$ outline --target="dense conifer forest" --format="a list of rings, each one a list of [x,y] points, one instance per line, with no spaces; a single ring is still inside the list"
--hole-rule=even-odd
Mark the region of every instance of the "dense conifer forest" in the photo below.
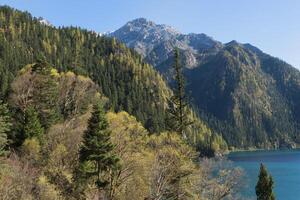
[[[103,37],[93,32],[76,27],[63,27],[57,28],[43,24],[36,18],[27,13],[4,6],[0,9],[0,79],[1,88],[0,117],[0,195],[2,200],[29,199],[108,199],[112,200],[135,199],[145,200],[174,199],[210,199],[235,198],[238,194],[239,187],[243,174],[240,169],[218,163],[218,159],[201,158],[203,164],[199,165],[200,155],[213,156],[217,153],[227,151],[227,144],[220,135],[203,123],[185,101],[180,113],[190,124],[177,119],[179,129],[167,127],[171,107],[182,96],[172,92],[166,85],[162,77],[136,53],[114,39]],[[182,73],[178,69],[178,76]],[[222,159],[221,163],[228,162]]]
[[[1,53],[0,57],[1,95],[4,100],[8,98],[10,89],[10,84],[19,70],[26,65],[33,63],[40,59],[44,60],[49,63],[60,72],[72,71],[76,74],[88,76],[99,86],[99,91],[109,98],[108,108],[116,112],[124,110],[133,115],[152,133],[158,132],[166,130],[165,124],[167,100],[171,93],[161,76],[134,51],[126,48],[124,44],[118,42],[114,39],[99,36],[97,33],[89,31],[76,27],[65,27],[57,28],[42,24],[28,13],[14,10],[8,7],[1,7],[0,17],[1,23],[0,27]],[[189,129],[191,142],[200,147],[198,143],[207,143],[204,147],[209,149],[214,145],[217,150],[224,147],[225,143],[217,133],[213,132],[191,111],[190,117],[195,118],[196,124]]]

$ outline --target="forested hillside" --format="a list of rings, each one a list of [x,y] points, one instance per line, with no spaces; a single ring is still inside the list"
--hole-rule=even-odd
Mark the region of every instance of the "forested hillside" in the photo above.
[[[136,53],[114,39],[102,37],[93,32],[74,27],[61,28],[57,28],[40,23],[38,19],[33,17],[28,13],[18,11],[8,7],[1,7],[0,12],[0,49],[1,97],[5,100],[9,99],[11,88],[11,83],[19,70],[24,66],[28,64],[37,62],[37,60],[43,60],[49,63],[60,72],[65,72],[70,70],[76,74],[88,76],[99,86],[99,90],[109,99],[108,108],[116,112],[124,110],[133,115],[152,133],[157,133],[166,129],[165,125],[167,100],[171,93],[160,75]],[[209,127],[202,122],[191,109],[189,115],[195,122],[188,130],[188,139],[190,144],[197,147],[198,150],[203,149],[213,149],[218,150],[226,148],[226,144],[216,132],[211,131]]]
[[[234,42],[223,44],[203,34],[182,34],[167,25],[158,25],[143,18],[132,21],[110,35],[105,35],[77,27],[55,27],[45,19],[5,6],[0,6],[0,200],[179,200],[219,200],[246,199],[245,189],[254,188],[244,175],[245,171],[239,167],[241,162],[247,163],[247,154],[233,153],[227,156],[228,150],[255,148],[294,148],[300,141],[299,129],[300,125],[300,72],[286,63],[264,53],[252,45]],[[274,179],[262,163],[255,190],[258,199],[275,199],[274,182],[281,183],[276,175]],[[252,174],[247,172],[252,181],[255,163],[268,155],[250,157]],[[275,157],[271,156],[264,161],[274,161]]]
[[[64,72],[59,72],[49,64],[41,59],[35,63],[26,65],[17,73],[11,84],[6,103],[0,102],[0,200],[34,199],[57,200],[89,199],[102,198],[112,200],[135,199],[133,200],[176,198],[180,196],[184,199],[206,199],[236,196],[241,180],[242,170],[210,163],[206,159],[203,166],[198,165],[199,154],[181,135],[175,132],[164,132],[157,134],[150,134],[136,118],[123,111],[116,113],[105,109],[103,105],[109,104],[109,100],[99,91],[99,87],[88,77],[76,74],[70,71]],[[221,138],[215,140],[220,142]],[[212,143],[216,145],[223,143]]]
[[[299,112],[300,72],[288,64],[263,52],[250,44],[241,44],[235,41],[224,44],[204,34],[198,34],[194,33],[184,34],[167,25],[156,24],[143,18],[139,18],[127,23],[110,35],[125,43],[128,47],[133,48],[160,71],[172,86],[172,77],[174,72],[171,66],[174,58],[172,51],[174,47],[178,47],[182,56],[182,63],[185,68],[185,76],[187,84],[186,89],[203,119],[216,131],[221,133],[230,146],[241,148],[290,148],[295,147],[295,143],[299,143]]]
[[[77,74],[88,75],[99,85],[102,92],[111,100],[110,103],[111,108],[116,111],[125,110],[134,115],[153,132],[159,131],[164,129],[164,100],[169,93],[169,91],[160,76],[133,51],[126,48],[123,44],[119,43],[114,40],[99,36],[95,33],[75,27],[57,29],[53,27],[42,24],[28,13],[19,12],[7,7],[1,7],[0,12],[0,64],[1,96],[5,98],[8,96],[9,86],[17,71],[27,64],[36,62],[37,59],[43,58],[52,65],[56,67],[58,71],[65,71],[70,70]]]
[[[217,54],[215,58],[209,61],[205,64],[188,72],[190,80],[189,90],[193,93],[194,101],[208,116],[208,120],[210,125],[223,133],[227,142],[235,146],[244,147],[276,148],[295,147],[294,142],[299,143],[299,115],[298,115],[300,84],[300,72],[283,61],[265,54],[249,45],[245,45],[234,42],[226,45],[224,49]]]

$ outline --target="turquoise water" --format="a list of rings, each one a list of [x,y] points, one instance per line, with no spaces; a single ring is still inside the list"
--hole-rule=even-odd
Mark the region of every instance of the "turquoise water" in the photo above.
[[[241,167],[245,170],[246,176],[245,181],[247,185],[245,187],[242,192],[243,196],[248,199],[255,199],[255,187],[257,180],[259,169],[260,163],[264,163],[268,170],[272,175],[275,181],[275,192],[277,200],[300,200],[300,149],[296,150],[290,150],[282,151],[278,150],[274,151],[266,151],[244,152],[236,152],[229,154],[228,158],[232,161],[235,166]]]

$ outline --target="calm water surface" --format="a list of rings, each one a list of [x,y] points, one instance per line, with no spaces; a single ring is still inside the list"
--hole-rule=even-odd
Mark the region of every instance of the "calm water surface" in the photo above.
[[[278,150],[270,151],[239,152],[232,153],[228,155],[229,160],[233,161],[234,165],[241,167],[245,170],[246,174],[246,179],[245,181],[247,185],[243,192],[242,192],[246,199],[255,199],[255,187],[258,177],[260,163],[264,163],[268,170],[272,175],[275,181],[275,192],[277,200],[300,200],[300,149],[295,150],[288,150],[282,151]]]

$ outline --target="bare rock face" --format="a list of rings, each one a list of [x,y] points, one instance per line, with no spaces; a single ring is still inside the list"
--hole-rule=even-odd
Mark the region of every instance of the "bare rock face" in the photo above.
[[[159,24],[156,24],[143,18],[139,18],[129,22],[116,31],[109,34],[109,36],[114,37],[123,42],[129,47],[134,49],[144,57],[151,64],[159,68],[167,62],[173,56],[172,51],[177,46],[182,53],[185,68],[192,68],[196,67],[211,55],[215,55],[223,45],[219,42],[204,34],[182,34],[171,26]]]

